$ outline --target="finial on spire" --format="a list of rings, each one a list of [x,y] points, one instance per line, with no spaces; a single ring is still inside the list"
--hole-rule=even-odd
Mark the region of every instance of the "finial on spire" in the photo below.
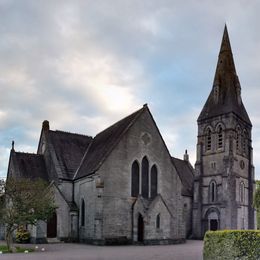
[[[14,145],[15,143],[13,139],[12,144],[12,149],[14,152]]]

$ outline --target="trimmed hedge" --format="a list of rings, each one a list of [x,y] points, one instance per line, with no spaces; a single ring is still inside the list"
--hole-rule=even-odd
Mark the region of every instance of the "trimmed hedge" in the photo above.
[[[245,260],[255,260],[260,259],[260,231],[256,230],[224,230],[222,231],[207,231],[204,237],[204,241],[203,258],[205,260],[230,260],[234,259]]]

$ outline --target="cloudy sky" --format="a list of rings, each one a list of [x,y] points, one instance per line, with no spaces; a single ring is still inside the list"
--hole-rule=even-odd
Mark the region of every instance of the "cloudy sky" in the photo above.
[[[138,109],[147,103],[167,144],[172,155],[176,157],[182,157],[185,149],[188,149],[192,163],[195,163],[195,154],[197,130],[196,120],[211,89],[222,35],[225,22],[227,24],[237,71],[241,82],[243,101],[253,124],[254,162],[257,174],[260,167],[260,119],[259,115],[260,103],[260,32],[260,0],[233,0],[229,1],[189,0],[185,1],[175,0],[88,0],[37,0],[0,0],[0,176],[6,176],[11,141],[15,140],[16,151],[36,152],[42,120],[49,119],[51,129],[57,129],[85,134],[94,135],[108,126]]]

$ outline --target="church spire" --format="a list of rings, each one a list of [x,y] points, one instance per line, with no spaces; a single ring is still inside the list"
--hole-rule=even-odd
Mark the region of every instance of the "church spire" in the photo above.
[[[214,81],[214,85],[219,84],[219,82],[221,78],[225,78],[229,75],[234,77],[235,75],[236,77],[236,71],[230,42],[228,32],[226,24],[225,26],[219,53],[217,66]]]
[[[251,123],[246,111],[242,102],[241,95],[241,89],[239,79],[236,72],[231,46],[228,33],[227,26],[225,25],[224,31],[220,48],[216,70],[212,89],[210,94],[204,106],[198,119],[198,121],[217,116],[233,112],[239,117],[251,125]]]

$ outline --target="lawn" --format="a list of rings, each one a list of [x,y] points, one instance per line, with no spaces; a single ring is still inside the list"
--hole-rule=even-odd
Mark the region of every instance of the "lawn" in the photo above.
[[[16,246],[15,249],[16,249],[16,253],[27,253],[32,252],[35,250],[31,248],[27,248]],[[9,251],[8,250],[6,245],[5,245],[0,245],[0,253],[4,254],[5,253],[13,253]]]

